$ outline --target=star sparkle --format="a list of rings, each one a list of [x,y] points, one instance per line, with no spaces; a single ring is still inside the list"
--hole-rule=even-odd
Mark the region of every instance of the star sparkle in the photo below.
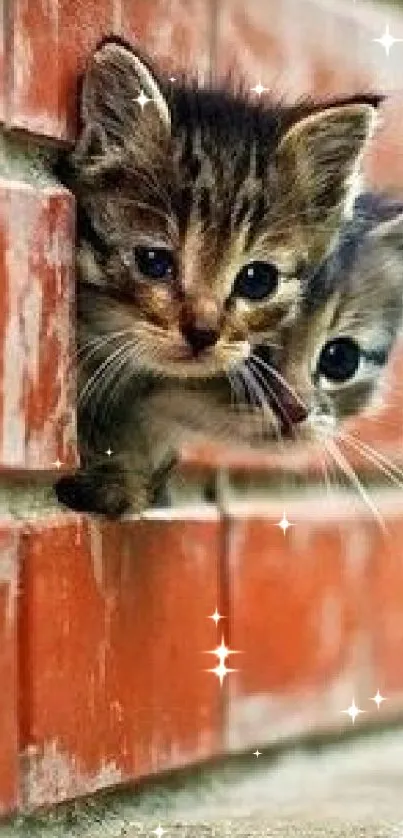
[[[268,89],[262,85],[260,81],[255,85],[255,86],[251,88],[252,91],[256,93],[259,97],[263,94],[262,93],[266,91]]]
[[[109,458],[113,453],[113,452],[110,448],[110,447],[106,450],[105,454],[106,453]]]
[[[277,526],[281,529],[282,529],[284,535],[285,535],[289,527],[293,525],[289,522],[285,514],[285,512],[283,512],[283,516],[281,520],[277,523]]]
[[[239,671],[235,669],[227,667],[224,661],[220,661],[220,663],[216,667],[206,670],[216,675],[220,682],[220,686],[222,686],[225,678],[227,674]]]
[[[402,42],[403,39],[399,38],[395,38],[391,33],[387,22],[386,24],[384,32],[381,37],[372,39],[373,41],[378,43],[382,46],[385,51],[387,57],[389,56],[392,46],[396,43]]]
[[[216,655],[221,662],[225,661],[228,656],[232,654],[239,654],[239,652],[235,650],[232,650],[227,647],[224,642],[224,638],[222,638],[220,646],[213,650],[208,650],[207,653]]]
[[[218,611],[216,607],[214,614],[210,615],[209,614],[209,619],[213,620],[214,621],[216,626],[221,619],[224,619],[224,617],[218,613]]]
[[[258,749],[254,752],[254,754],[256,757],[257,758],[261,755],[262,751],[261,753]]]
[[[222,638],[220,646],[213,650],[208,650],[207,654],[212,654],[216,655],[219,661],[217,666],[205,671],[211,672],[219,678],[221,687],[225,678],[228,673],[235,672],[238,670],[227,667],[225,661],[228,656],[232,654],[238,654],[237,650],[232,650],[227,647],[224,642],[224,638]]]
[[[378,688],[376,695],[371,698],[370,700],[374,701],[375,704],[376,702],[377,708],[379,711],[380,705],[381,705],[383,701],[388,700],[380,694]]]
[[[162,836],[167,832],[160,826],[162,825],[158,825],[158,826],[153,832],[157,837],[158,838],[162,838]]]
[[[351,719],[353,724],[355,723],[355,719],[361,714],[365,712],[356,706],[355,701],[353,697],[351,706],[345,710],[341,711],[343,713],[348,714]]]
[[[53,465],[58,469],[60,469],[62,465],[62,463],[58,457],[54,462]]]
[[[141,90],[139,95],[135,98],[135,101],[137,101],[143,111],[145,105],[152,100],[143,92],[145,91]]]

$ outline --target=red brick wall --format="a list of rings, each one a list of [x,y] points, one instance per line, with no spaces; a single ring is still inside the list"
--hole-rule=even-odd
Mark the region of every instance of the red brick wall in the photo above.
[[[323,499],[313,483],[309,495],[284,494],[258,503],[255,487],[241,503],[230,470],[251,474],[255,466],[264,481],[274,468],[315,475],[315,458],[303,450],[291,460],[257,457],[246,460],[236,452],[184,451],[190,503],[167,512],[151,513],[147,520],[108,525],[58,509],[49,492],[53,476],[76,463],[74,387],[71,364],[74,340],[73,303],[74,200],[52,177],[47,160],[53,148],[74,138],[76,76],[100,36],[114,30],[141,44],[173,75],[178,67],[223,73],[230,67],[291,97],[314,90],[322,95],[365,87],[397,89],[402,46],[395,45],[388,60],[373,39],[383,34],[386,10],[323,0],[145,0],[53,0],[45,5],[23,0],[0,1],[0,290],[0,514],[0,813],[49,803],[225,752],[324,727],[342,728],[351,722],[339,712],[350,704],[353,694],[370,721],[378,711],[368,698],[379,688],[387,698],[385,717],[402,709],[403,576],[398,555],[403,526],[401,495],[380,492],[377,501],[389,529],[386,536],[353,497]],[[403,164],[398,142],[403,111],[397,92],[385,111],[385,124],[367,164],[370,177],[377,185],[403,186]],[[397,351],[390,369],[389,405],[375,421],[360,425],[368,438],[401,459],[403,406],[399,385],[402,357]],[[230,646],[243,652],[229,661],[236,669],[221,688],[216,677],[205,670],[217,663],[206,651],[215,647],[223,632]],[[218,468],[219,504],[201,502],[204,473]],[[403,37],[403,20],[392,12],[387,16],[394,37]],[[276,525],[284,510],[293,525],[285,536]],[[217,629],[208,617],[217,607],[225,617]]]

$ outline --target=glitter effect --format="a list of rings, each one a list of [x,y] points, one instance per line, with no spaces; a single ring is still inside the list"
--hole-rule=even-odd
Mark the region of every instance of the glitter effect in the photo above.
[[[52,464],[58,469],[60,469],[62,465],[62,462],[58,459]]]
[[[214,650],[208,650],[208,654],[215,654],[219,660],[219,664],[215,667],[205,671],[211,672],[219,678],[220,684],[222,687],[224,679],[228,673],[234,672],[238,671],[236,669],[228,668],[225,663],[227,657],[232,654],[238,654],[239,652],[230,649],[225,645],[223,637],[221,640],[221,645]]]
[[[277,523],[277,526],[281,529],[282,529],[284,535],[285,535],[289,527],[293,526],[292,525],[288,520],[285,514],[285,512],[283,512],[283,516],[281,520]]]
[[[267,90],[261,83],[259,80],[258,84],[254,85],[256,86],[251,88],[251,90],[257,94],[260,98],[261,94]]]
[[[385,27],[385,31],[381,37],[373,39],[373,41],[380,44],[384,49],[387,57],[389,56],[392,46],[396,43],[402,42],[403,39],[399,38],[395,38],[391,35],[388,22]]]
[[[221,615],[219,613],[216,607],[214,614],[211,615],[210,614],[208,618],[214,621],[216,626],[221,619],[223,619],[225,618]]]
[[[162,838],[166,831],[160,826],[162,825],[158,825],[158,826],[154,831],[153,829],[153,834],[157,836],[157,838]]]
[[[380,694],[378,688],[376,695],[371,698],[370,700],[375,702],[378,710],[379,712],[379,708],[383,701],[388,700]]]
[[[350,716],[351,719],[353,724],[355,723],[355,719],[361,714],[365,712],[357,707],[355,703],[355,699],[353,697],[351,706],[345,710],[341,711],[341,712],[346,714]]]
[[[254,752],[254,754],[256,757],[257,758],[261,755],[262,751],[261,753],[258,749]]]
[[[149,97],[148,98],[142,89],[139,95],[135,100],[136,101],[137,101],[143,111],[145,105],[150,101],[151,101]]]

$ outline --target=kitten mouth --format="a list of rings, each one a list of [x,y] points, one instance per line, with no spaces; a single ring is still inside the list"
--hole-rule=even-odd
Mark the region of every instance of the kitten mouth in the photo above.
[[[249,357],[251,351],[249,343],[245,341],[235,350],[233,346],[228,346],[217,344],[213,347],[208,347],[196,355],[187,344],[181,343],[164,352],[164,348],[157,354],[154,348],[150,365],[159,374],[166,374],[173,377],[198,378],[225,375]]]

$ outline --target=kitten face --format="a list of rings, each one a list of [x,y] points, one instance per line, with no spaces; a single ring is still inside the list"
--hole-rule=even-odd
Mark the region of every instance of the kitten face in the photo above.
[[[257,344],[276,344],[279,331],[295,320],[301,301],[301,273],[304,265],[318,263],[329,250],[353,190],[352,184],[366,139],[371,132],[377,97],[357,99],[326,106],[264,107],[228,93],[177,86],[168,93],[148,66],[126,45],[113,39],[96,50],[85,77],[82,95],[83,128],[74,156],[79,215],[79,329],[84,341],[89,335],[108,338],[100,351],[107,355],[115,351],[127,367],[176,378],[209,378],[229,371],[249,356]],[[150,99],[143,107],[137,100],[143,91]]]
[[[297,323],[283,337],[282,360],[276,365],[296,398],[296,406],[306,405],[305,416],[301,413],[300,435],[308,438],[322,432],[335,430],[342,419],[362,412],[372,405],[379,389],[391,349],[401,326],[403,307],[403,215],[401,207],[394,209],[394,217],[376,223],[359,214],[367,199],[363,195],[363,200],[357,203],[356,217],[344,228],[339,246],[324,264],[319,274],[308,280],[305,289],[303,312]],[[278,404],[276,412],[287,425],[287,409],[292,415],[294,400],[289,393],[282,406],[285,419]]]

